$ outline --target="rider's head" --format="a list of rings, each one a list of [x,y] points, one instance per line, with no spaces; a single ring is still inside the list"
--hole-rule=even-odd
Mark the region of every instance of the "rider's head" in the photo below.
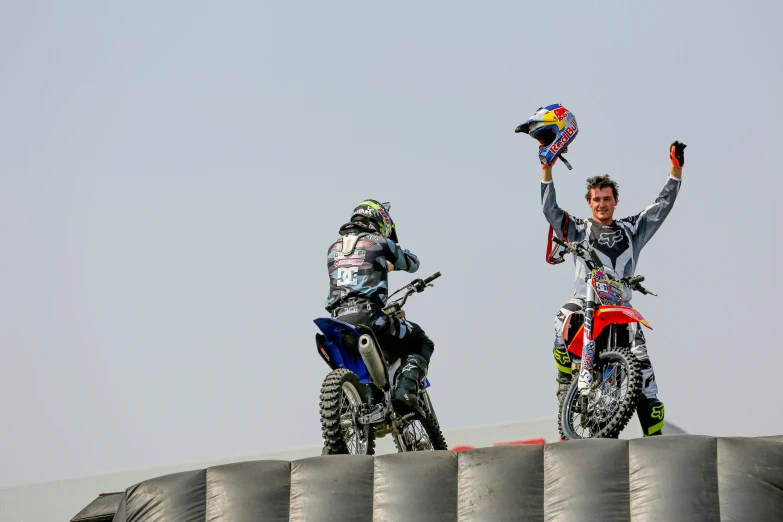
[[[593,219],[601,224],[608,225],[612,223],[614,210],[619,201],[618,184],[607,175],[591,177],[586,181],[587,187],[586,200],[592,211]]]
[[[352,229],[360,229],[371,230],[386,238],[390,238],[397,243],[396,227],[389,213],[390,203],[380,203],[376,200],[366,199],[359,204],[353,211],[349,223],[345,224],[341,229],[341,233]]]

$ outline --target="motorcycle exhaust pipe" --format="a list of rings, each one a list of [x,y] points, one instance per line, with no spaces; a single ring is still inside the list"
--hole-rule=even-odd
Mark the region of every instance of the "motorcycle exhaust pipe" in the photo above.
[[[384,365],[376,345],[371,336],[367,334],[363,334],[359,339],[359,352],[367,368],[372,381],[375,385],[385,390],[387,386],[387,382]]]

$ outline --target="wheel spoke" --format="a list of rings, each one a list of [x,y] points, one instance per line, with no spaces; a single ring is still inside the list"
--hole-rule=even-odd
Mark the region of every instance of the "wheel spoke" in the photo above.
[[[425,429],[421,422],[418,420],[414,420],[403,429],[403,436],[406,446],[410,451],[427,450],[432,450],[433,446]]]
[[[443,436],[428,394],[424,393],[422,404],[426,417],[422,417],[418,412],[408,420],[404,421],[397,432],[394,438],[395,444],[399,452],[416,451],[448,450],[448,446]]]
[[[564,406],[559,418],[561,436],[565,439],[604,437],[616,437],[630,419],[633,412],[635,397],[641,387],[641,374],[638,363],[628,348],[620,348],[600,353],[595,386],[591,390],[585,401],[574,383],[566,394]]]
[[[332,370],[324,381],[321,394],[321,412],[322,430],[325,443],[330,454],[372,454],[374,450],[374,432],[371,425],[365,426],[357,424],[357,420],[364,402],[364,390],[356,375],[345,369]]]

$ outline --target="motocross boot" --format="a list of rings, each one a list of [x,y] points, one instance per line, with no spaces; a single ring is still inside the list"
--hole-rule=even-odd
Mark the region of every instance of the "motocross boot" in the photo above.
[[[558,387],[557,394],[558,406],[560,406],[570,385],[572,377],[571,370],[571,362],[569,354],[565,348],[557,345],[555,345],[553,349],[553,354],[555,365],[557,369],[557,377]]]
[[[664,406],[663,402],[656,398],[649,398],[643,396],[638,400],[637,407],[637,413],[644,437],[662,435],[662,430],[664,426]]]
[[[422,357],[418,355],[409,355],[406,360],[396,384],[392,400],[393,406],[396,411],[403,415],[420,409],[419,400],[419,389],[420,384],[424,379],[427,373],[428,367],[426,360]]]
[[[560,407],[569,389],[571,384],[572,378],[570,374],[563,374],[562,372],[558,372],[558,376],[556,380],[558,384],[557,393],[556,391],[558,406]]]

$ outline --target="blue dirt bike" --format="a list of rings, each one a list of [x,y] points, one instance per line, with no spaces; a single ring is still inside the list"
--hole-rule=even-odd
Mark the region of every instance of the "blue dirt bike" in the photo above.
[[[381,438],[391,433],[398,452],[448,449],[427,391],[430,385],[426,377],[421,384],[419,407],[414,412],[401,415],[392,406],[391,397],[401,369],[402,359],[385,352],[369,327],[352,325],[332,318],[319,318],[314,321],[322,333],[315,334],[318,353],[332,370],[326,377],[321,388],[320,411],[324,447],[323,454],[374,454],[376,437]],[[405,289],[404,297],[387,304],[383,311],[388,315],[403,318],[402,308],[410,295],[424,291],[432,281],[441,276],[439,272],[423,280],[418,279],[393,293],[390,298]],[[382,400],[372,400],[372,396],[381,396],[370,388],[375,387],[383,396]]]

